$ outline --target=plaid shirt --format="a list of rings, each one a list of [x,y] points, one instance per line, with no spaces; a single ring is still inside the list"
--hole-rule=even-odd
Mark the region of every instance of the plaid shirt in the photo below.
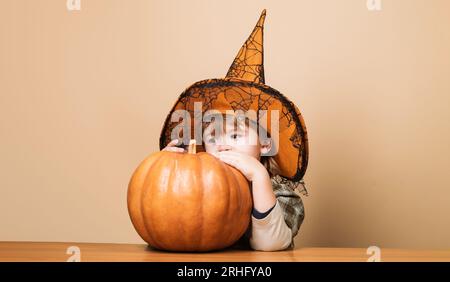
[[[287,225],[291,230],[292,234],[292,241],[288,249],[294,248],[294,237],[297,235],[305,216],[304,206],[299,194],[308,195],[307,189],[303,179],[298,182],[294,182],[278,175],[275,175],[271,180],[274,193],[283,212],[285,221]],[[239,240],[236,244],[238,246],[243,246],[249,249],[249,244],[248,242],[251,235],[251,222],[246,232]]]
[[[274,193],[283,211],[285,221],[287,225],[292,231],[292,241],[288,249],[294,248],[294,237],[297,235],[301,225],[303,222],[305,214],[303,203],[299,195],[296,190],[306,196],[308,195],[305,184],[303,179],[298,182],[293,182],[278,175],[271,179]]]

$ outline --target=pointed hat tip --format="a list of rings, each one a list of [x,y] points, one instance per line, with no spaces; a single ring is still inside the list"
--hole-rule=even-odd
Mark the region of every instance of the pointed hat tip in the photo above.
[[[265,80],[264,77],[263,54],[263,29],[266,12],[264,8],[258,21],[252,32],[246,41],[242,46],[227,73],[226,78],[238,78],[240,79],[264,84]]]
[[[266,15],[266,9],[263,9],[263,11],[261,13],[259,21],[258,20],[259,24],[260,24],[262,25],[265,19]]]

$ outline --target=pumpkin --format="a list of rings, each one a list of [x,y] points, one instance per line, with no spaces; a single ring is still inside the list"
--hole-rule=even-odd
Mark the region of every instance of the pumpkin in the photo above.
[[[133,174],[128,186],[128,209],[131,220],[138,234],[153,248],[172,251],[187,251],[198,252],[222,249],[233,245],[246,231],[249,225],[252,205],[252,199],[248,181],[238,170],[226,164],[207,152],[196,152],[195,140],[190,141],[188,153],[160,151],[149,156],[139,165]]]

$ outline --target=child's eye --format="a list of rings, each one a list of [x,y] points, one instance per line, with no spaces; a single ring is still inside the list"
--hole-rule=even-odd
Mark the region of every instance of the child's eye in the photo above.
[[[237,139],[242,136],[239,134],[234,133],[234,134],[231,135],[231,138],[233,139]]]
[[[207,143],[211,143],[211,144],[215,143],[215,138],[209,138],[207,141]]]

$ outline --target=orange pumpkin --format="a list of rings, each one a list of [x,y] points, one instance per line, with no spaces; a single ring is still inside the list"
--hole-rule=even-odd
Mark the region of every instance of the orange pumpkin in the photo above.
[[[232,245],[244,234],[249,224],[252,205],[251,193],[248,182],[244,176],[236,169],[222,162],[214,156],[204,152],[196,153],[195,148],[195,142],[191,142],[188,153],[182,153],[161,151],[151,155],[142,162],[132,176],[128,189],[128,209],[131,220],[139,235],[151,246],[158,249],[177,251],[206,251],[222,249]]]

